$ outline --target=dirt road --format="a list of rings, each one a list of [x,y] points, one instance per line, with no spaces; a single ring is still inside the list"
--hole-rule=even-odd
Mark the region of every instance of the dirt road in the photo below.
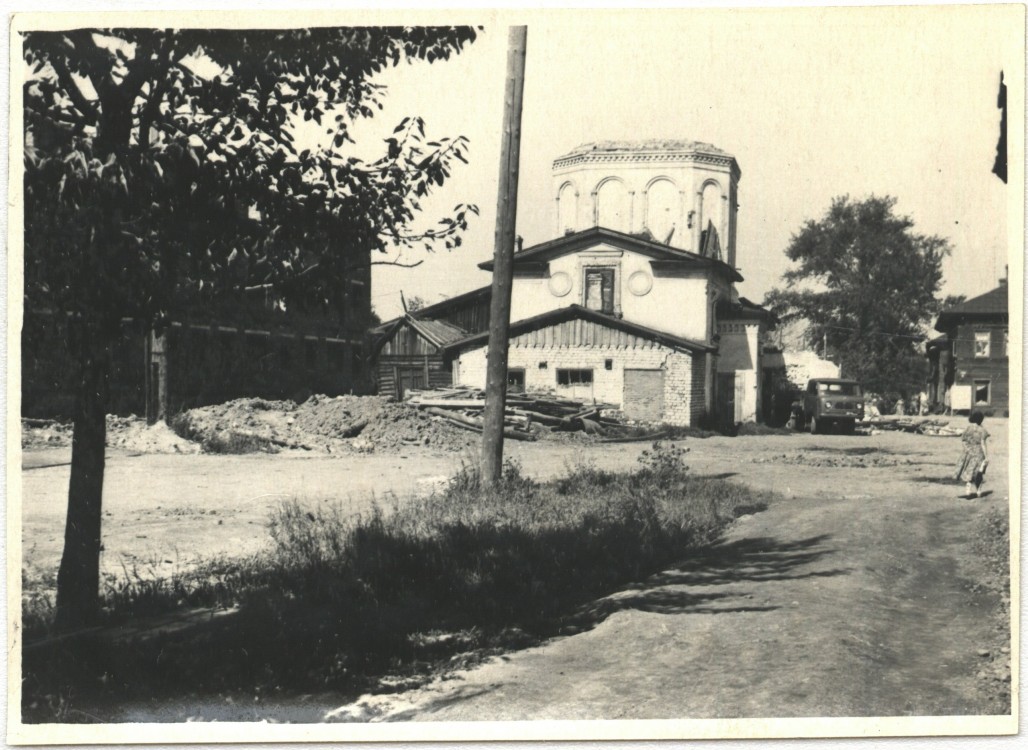
[[[578,619],[577,631],[408,693],[368,697],[346,706],[305,698],[301,720],[355,721],[412,720],[624,719],[975,714],[1007,712],[983,671],[1002,665],[1010,637],[996,628],[996,595],[971,586],[982,570],[968,542],[974,520],[984,509],[1008,505],[1006,420],[991,420],[991,495],[974,502],[956,498],[961,488],[948,480],[960,449],[958,439],[887,433],[866,437],[792,435],[689,440],[691,470],[777,490],[783,497],[767,511],[739,519],[724,542],[705,558],[688,560],[587,607]],[[141,555],[151,541],[158,556],[234,550],[260,543],[260,525],[279,492],[317,497],[369,490],[400,493],[429,486],[443,477],[461,458],[424,454],[346,459],[183,457],[113,457],[108,471],[106,544],[109,551]],[[25,561],[39,568],[55,560],[67,467],[25,471]],[[531,475],[553,475],[575,454],[611,467],[630,467],[644,445],[581,448],[518,444],[509,449]],[[167,706],[150,718],[145,707],[125,707],[132,720],[184,718],[254,720],[253,705],[237,716],[232,706]],[[285,706],[262,706],[261,718],[301,717]],[[354,498],[355,511],[368,500]]]
[[[995,628],[996,595],[972,590],[979,571],[967,539],[975,517],[986,507],[1006,507],[1006,487],[994,480],[991,494],[975,503],[957,499],[957,488],[946,483],[956,442],[889,434],[877,438],[794,439],[769,476],[766,452],[753,438],[732,464],[738,480],[759,485],[775,477],[788,496],[765,512],[740,520],[724,543],[705,559],[689,561],[591,605],[585,613],[586,630],[510,656],[412,694],[382,699],[370,698],[332,714],[338,718],[400,720],[626,719],[983,714],[1009,712],[989,683],[988,668],[1002,666],[1007,636]],[[782,468],[799,444],[835,448],[828,454],[848,466]],[[993,479],[1006,477],[1005,433],[993,440]],[[901,462],[897,466],[857,469],[852,461],[874,457]],[[711,468],[710,444],[695,452],[693,463]]]

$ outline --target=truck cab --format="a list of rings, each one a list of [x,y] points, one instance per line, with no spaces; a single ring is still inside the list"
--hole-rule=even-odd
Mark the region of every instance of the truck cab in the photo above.
[[[809,426],[811,433],[827,432],[834,426],[838,426],[843,433],[852,434],[854,430],[856,421],[863,418],[863,395],[861,387],[857,381],[837,378],[817,378],[809,380],[794,417],[796,429],[801,430]]]

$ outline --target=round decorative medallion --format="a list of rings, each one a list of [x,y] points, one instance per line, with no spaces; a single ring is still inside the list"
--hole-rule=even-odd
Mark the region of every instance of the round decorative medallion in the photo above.
[[[572,281],[569,274],[562,271],[558,271],[550,276],[548,284],[550,290],[555,296],[560,297],[566,296],[571,291],[572,285]]]
[[[644,271],[637,271],[629,277],[627,284],[629,291],[636,296],[642,296],[648,293],[652,288],[652,277]]]

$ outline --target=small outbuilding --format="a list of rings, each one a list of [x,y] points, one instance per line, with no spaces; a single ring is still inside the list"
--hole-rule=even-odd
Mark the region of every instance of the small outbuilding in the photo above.
[[[375,341],[377,386],[379,395],[390,395],[401,401],[408,391],[446,387],[453,383],[449,361],[445,359],[445,347],[458,340],[467,338],[468,332],[444,320],[422,319],[407,314],[376,330],[381,336]]]

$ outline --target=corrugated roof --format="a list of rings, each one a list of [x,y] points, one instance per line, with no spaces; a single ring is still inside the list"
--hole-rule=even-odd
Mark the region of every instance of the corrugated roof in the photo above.
[[[443,321],[418,319],[408,316],[407,321],[412,327],[432,343],[442,346],[467,337],[468,332],[454,325]]]

